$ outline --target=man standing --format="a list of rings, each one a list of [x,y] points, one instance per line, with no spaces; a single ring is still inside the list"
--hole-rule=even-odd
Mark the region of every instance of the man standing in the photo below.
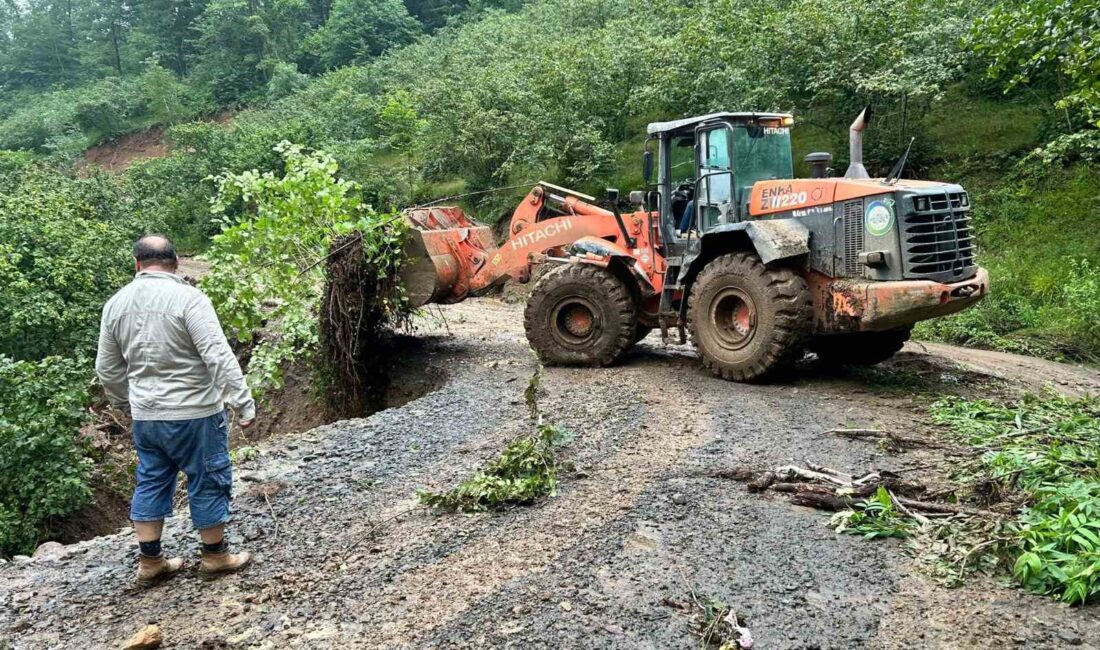
[[[201,572],[218,573],[239,569],[250,561],[249,552],[230,554],[223,530],[230,517],[231,465],[229,454],[227,405],[235,409],[241,428],[252,426],[256,407],[239,365],[227,341],[208,297],[173,274],[179,264],[173,244],[163,236],[151,235],[140,238],[134,246],[136,277],[109,300],[103,310],[95,370],[112,405],[132,415],[134,440],[138,458],[137,483],[131,504],[131,517],[140,547],[137,581],[145,583],[174,574],[184,566],[181,558],[166,559],[161,550],[162,521],[171,514],[178,472],[185,472],[191,520],[202,540]]]

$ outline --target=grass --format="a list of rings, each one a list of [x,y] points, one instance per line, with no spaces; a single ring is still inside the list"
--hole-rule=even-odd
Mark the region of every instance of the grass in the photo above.
[[[936,144],[937,154],[945,160],[954,161],[1019,154],[1035,146],[1038,142],[1043,110],[1039,105],[971,95],[960,85],[949,90],[944,100],[936,103],[931,111],[924,116],[921,125]]]
[[[1091,235],[1100,227],[1100,169],[1080,165],[1064,170],[1051,170],[1042,182],[1025,178],[988,185],[967,185],[974,195],[975,212],[973,216],[979,239],[979,262],[988,268],[992,277],[991,293],[980,305],[956,315],[919,324],[915,334],[921,338],[1058,359],[1100,362],[1100,238]]]

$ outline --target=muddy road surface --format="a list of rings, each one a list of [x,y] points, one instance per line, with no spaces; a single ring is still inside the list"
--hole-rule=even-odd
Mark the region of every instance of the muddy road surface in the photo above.
[[[0,636],[13,648],[112,648],[147,623],[157,623],[171,648],[699,648],[687,606],[692,598],[717,597],[745,615],[759,648],[881,648],[1100,647],[1100,616],[1095,608],[1068,608],[980,577],[955,590],[937,586],[895,540],[871,542],[832,532],[823,513],[791,505],[782,497],[749,494],[742,483],[723,478],[732,468],[762,468],[807,460],[850,472],[884,468],[923,478],[942,476],[950,467],[931,450],[889,454],[872,443],[822,435],[830,428],[866,426],[908,432],[929,431],[926,392],[1013,392],[1013,378],[990,378],[977,367],[958,367],[942,351],[912,347],[886,368],[868,375],[827,376],[809,366],[800,378],[778,385],[741,385],[713,379],[698,367],[688,348],[661,346],[655,335],[641,343],[623,365],[608,369],[539,369],[522,333],[522,306],[481,299],[431,312],[421,321],[419,337],[393,370],[398,385],[424,386],[425,395],[374,415],[268,441],[259,456],[238,464],[233,542],[256,552],[256,564],[241,574],[206,582],[195,572],[197,543],[179,512],[166,529],[165,547],[188,558],[189,568],[168,583],[144,590],[131,587],[137,550],[128,533],[91,540],[0,566]],[[533,426],[525,392],[537,372],[537,411],[574,434],[562,453],[577,469],[562,478],[556,497],[493,514],[436,515],[416,505],[416,488],[445,489],[468,477],[511,438]],[[1095,372],[1065,368],[1065,384],[1082,393],[1097,385]]]

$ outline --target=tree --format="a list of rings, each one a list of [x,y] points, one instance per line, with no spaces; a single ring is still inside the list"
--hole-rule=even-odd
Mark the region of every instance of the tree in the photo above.
[[[989,75],[1003,81],[1006,92],[1016,87],[1046,83],[1054,86],[1055,106],[1062,111],[1067,130],[1072,132],[1087,124],[1094,128],[1100,128],[1100,10],[1100,0],[1006,0],[975,25],[970,41],[974,49],[989,58]]]
[[[379,55],[390,47],[411,42],[420,31],[419,23],[410,15],[401,0],[335,0],[328,21],[308,38],[303,49],[317,57],[324,68],[330,69]]]

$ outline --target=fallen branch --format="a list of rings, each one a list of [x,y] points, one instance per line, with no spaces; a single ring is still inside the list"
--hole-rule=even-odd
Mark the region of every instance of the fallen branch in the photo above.
[[[748,490],[752,492],[757,492],[765,490],[773,483],[777,480],[777,472],[767,471],[761,474],[758,478],[748,483]]]
[[[398,512],[382,519],[375,523],[366,533],[350,544],[344,550],[344,557],[347,557],[350,552],[358,547],[365,541],[373,539],[374,533],[385,524],[407,514],[422,508],[418,505]]]
[[[888,447],[896,450],[920,447],[939,449],[946,447],[942,443],[925,438],[898,434],[875,429],[832,429],[824,433],[850,439],[874,439],[887,442]]]
[[[911,510],[906,506],[902,502],[896,494],[888,490],[888,493],[892,501],[900,512],[912,518],[923,526],[930,524],[930,520],[922,514]]]
[[[901,513],[924,525],[929,523],[929,516],[953,516],[958,515],[997,518],[1005,516],[992,511],[962,505],[934,502],[912,498],[928,494],[924,484],[905,479],[888,471],[876,471],[855,477],[827,467],[807,463],[805,468],[792,465],[782,466],[773,471],[765,471],[748,483],[748,490],[755,492],[770,490],[790,495],[789,500],[793,504],[833,511],[849,509],[859,500],[869,498],[880,489],[887,490]],[[743,472],[728,472],[732,476],[744,476]]]
[[[937,513],[998,518],[1003,517],[1003,514],[992,511],[959,505],[928,502],[899,497],[897,500],[898,503],[908,507],[933,513]]]
[[[273,521],[273,536],[272,541],[274,542],[278,540],[279,524],[278,520],[274,512],[273,507],[267,492],[263,492],[263,497],[267,505]]]

